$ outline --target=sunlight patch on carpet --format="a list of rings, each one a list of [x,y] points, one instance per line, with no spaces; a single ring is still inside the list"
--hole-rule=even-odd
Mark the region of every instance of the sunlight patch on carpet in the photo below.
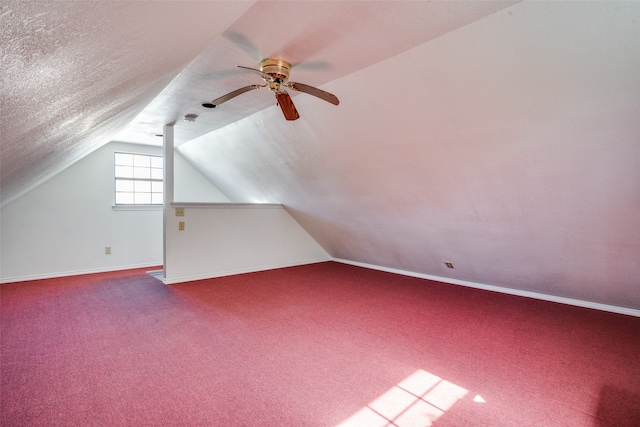
[[[456,403],[469,392],[461,387],[423,370],[418,370],[387,391],[339,425],[339,427],[365,426],[372,426],[425,427],[430,426]]]

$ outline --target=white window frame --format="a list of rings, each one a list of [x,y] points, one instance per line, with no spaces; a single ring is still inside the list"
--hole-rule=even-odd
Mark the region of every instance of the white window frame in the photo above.
[[[152,154],[114,151],[114,202],[113,209],[118,210],[149,210],[162,209],[164,200],[163,179],[163,156]]]

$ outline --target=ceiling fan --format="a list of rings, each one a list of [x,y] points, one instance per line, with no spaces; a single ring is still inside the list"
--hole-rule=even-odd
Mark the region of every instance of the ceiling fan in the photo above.
[[[251,71],[260,75],[265,82],[264,86],[255,84],[238,89],[220,97],[210,102],[203,103],[202,106],[208,108],[215,108],[221,104],[237,96],[252,90],[268,87],[270,91],[274,93],[278,104],[287,120],[295,120],[300,117],[290,96],[283,88],[287,88],[312,95],[335,105],[339,104],[338,98],[333,94],[305,84],[287,81],[291,70],[291,64],[281,59],[266,58],[260,63],[260,70],[248,67],[240,66],[237,67]]]

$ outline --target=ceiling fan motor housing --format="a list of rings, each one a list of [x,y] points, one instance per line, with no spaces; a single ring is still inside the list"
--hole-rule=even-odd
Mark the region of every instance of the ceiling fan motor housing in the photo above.
[[[285,83],[289,76],[291,69],[291,64],[283,60],[279,59],[273,59],[269,58],[262,61],[260,65],[260,70],[264,73],[268,74],[281,81],[281,83]]]

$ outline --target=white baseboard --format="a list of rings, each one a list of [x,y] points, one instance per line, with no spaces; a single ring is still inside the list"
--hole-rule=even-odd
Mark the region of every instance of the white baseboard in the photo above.
[[[640,317],[640,310],[575,299],[556,296],[538,293],[473,282],[437,276],[419,273],[403,270],[379,266],[360,262],[337,258],[333,258],[334,261],[341,263],[382,271],[441,282],[497,292],[565,304],[610,312],[638,317]]]
[[[322,260],[313,260],[291,264],[282,264],[232,270],[222,271],[211,274],[188,276],[161,280],[168,285],[240,274],[318,263],[332,260],[336,262],[381,271],[457,285],[531,298],[621,314],[640,317],[640,310],[575,299],[544,294],[461,280],[386,267],[338,258]],[[23,276],[4,278],[0,278],[0,284],[73,276],[134,269],[155,267],[162,265],[161,261],[153,263],[119,266],[114,266],[105,268],[62,272]]]
[[[227,270],[199,275],[176,277],[162,280],[165,284],[170,285],[199,280],[203,280],[215,278],[235,275],[284,268],[318,263],[330,261],[332,260],[329,258],[319,260],[317,259],[289,264],[284,264],[268,265],[243,269]]]
[[[109,272],[142,268],[147,268],[156,267],[163,264],[161,260],[155,263],[149,263],[129,265],[112,266],[103,268],[82,270],[60,272],[39,274],[4,278],[0,278],[0,284],[46,279],[57,278],[71,276]]]

